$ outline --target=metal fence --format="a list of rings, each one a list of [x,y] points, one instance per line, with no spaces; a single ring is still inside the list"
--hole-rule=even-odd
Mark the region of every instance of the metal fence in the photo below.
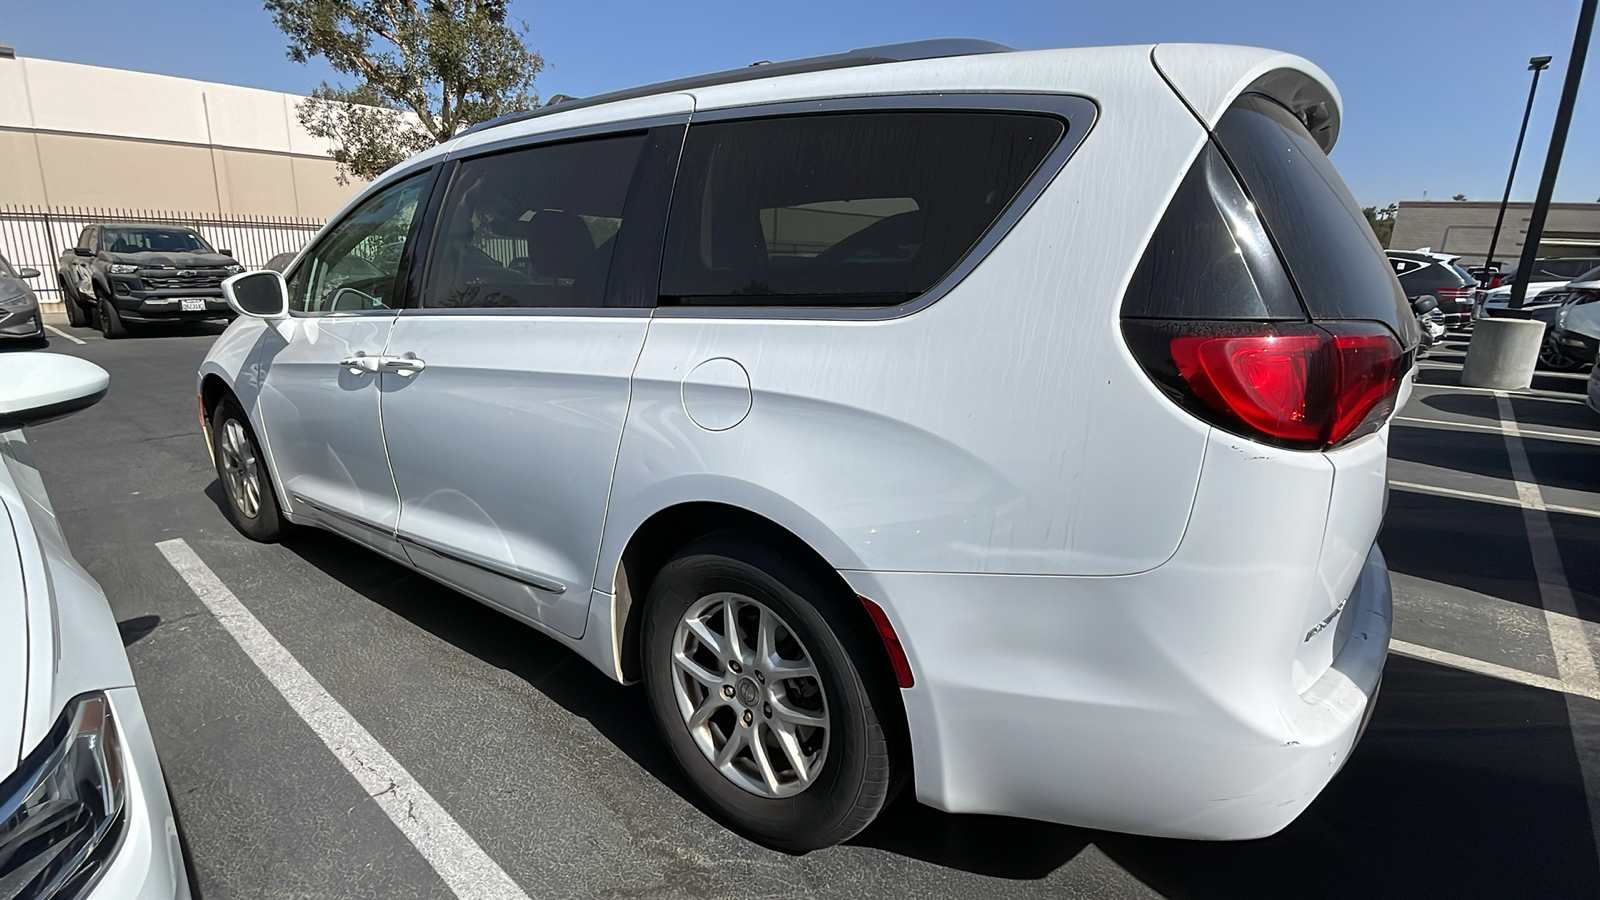
[[[84,227],[91,224],[133,222],[179,225],[193,228],[214,247],[226,251],[246,268],[260,268],[278,254],[298,251],[324,224],[322,219],[293,217],[226,215],[145,210],[0,205],[0,253],[16,268],[30,267],[40,270],[41,277],[30,282],[42,302],[61,302],[60,289],[55,275],[61,254],[74,246]]]

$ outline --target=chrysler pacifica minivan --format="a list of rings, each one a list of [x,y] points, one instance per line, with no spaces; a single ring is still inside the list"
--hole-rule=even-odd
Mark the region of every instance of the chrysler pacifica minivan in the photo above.
[[[485,124],[406,161],[368,187],[283,271],[235,275],[225,288],[240,316],[199,369],[199,403],[233,523],[257,541],[306,525],[337,533],[546,632],[620,682],[641,682],[666,745],[720,818],[748,836],[793,851],[830,845],[864,828],[900,788],[939,810],[1010,815],[1153,835],[1233,840],[1273,834],[1301,813],[1346,761],[1372,708],[1390,636],[1389,575],[1375,541],[1384,507],[1388,422],[1409,391],[1417,325],[1383,253],[1328,158],[1342,121],[1339,96],[1323,71],[1297,56],[1232,46],[1166,45],[1024,52],[961,40],[889,46],[696,78],[561,104]]]

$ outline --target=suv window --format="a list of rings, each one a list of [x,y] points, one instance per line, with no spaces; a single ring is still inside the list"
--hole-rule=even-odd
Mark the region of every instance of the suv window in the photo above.
[[[1465,279],[1451,267],[1437,264],[1403,274],[1398,278],[1406,296],[1413,297],[1425,292],[1443,289],[1456,289],[1462,287],[1469,279]]]
[[[1062,121],[1041,115],[975,112],[877,112],[828,114],[701,124],[689,127],[669,220],[660,292],[662,305],[883,306],[900,304],[928,290],[972,248],[1022,188],[1066,131]]]
[[[95,226],[86,226],[82,231],[76,245],[77,248],[91,250],[95,249]]]
[[[623,223],[623,210],[645,140],[641,134],[521,149],[463,161],[458,167],[442,209],[423,296],[424,307],[449,308],[516,307],[563,308],[599,307],[604,304],[612,254]]]
[[[294,272],[289,284],[291,310],[303,312],[350,312],[397,307],[396,281],[411,225],[430,180],[427,172],[406,178],[369,197],[330,230]]]
[[[1402,335],[1411,316],[1384,252],[1336,170],[1302,124],[1282,106],[1257,94],[1240,97],[1219,121],[1215,132],[1224,152],[1237,171],[1280,250],[1309,313],[1316,319],[1362,319],[1383,321]]]

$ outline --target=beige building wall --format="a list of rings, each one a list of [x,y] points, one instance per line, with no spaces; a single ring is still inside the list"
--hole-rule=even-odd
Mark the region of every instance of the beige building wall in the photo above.
[[[0,203],[63,207],[99,207],[223,214],[330,217],[365,185],[358,180],[341,186],[326,141],[305,133],[294,115],[299,96],[172,77],[36,59],[0,59]]]
[[[1416,249],[1426,247],[1441,253],[1460,254],[1465,265],[1483,264],[1499,208],[1499,203],[1458,201],[1407,201],[1400,202],[1389,246],[1394,249]],[[1539,256],[1600,256],[1600,203],[1551,203],[1539,251]],[[1519,259],[1525,241],[1532,205],[1528,203],[1509,203],[1494,254],[1501,262]]]

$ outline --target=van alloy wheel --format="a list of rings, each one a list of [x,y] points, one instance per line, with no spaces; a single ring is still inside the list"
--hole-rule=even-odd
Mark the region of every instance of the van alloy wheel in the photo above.
[[[698,748],[715,769],[735,785],[760,797],[779,798],[796,795],[811,785],[826,761],[830,728],[826,698],[815,663],[795,633],[777,613],[748,596],[728,591],[705,596],[689,607],[678,624],[672,646],[672,686],[678,709]]]
[[[227,489],[242,515],[252,519],[256,518],[260,510],[261,484],[258,461],[250,441],[238,419],[229,418],[223,424],[222,439],[220,443],[222,469]]]

